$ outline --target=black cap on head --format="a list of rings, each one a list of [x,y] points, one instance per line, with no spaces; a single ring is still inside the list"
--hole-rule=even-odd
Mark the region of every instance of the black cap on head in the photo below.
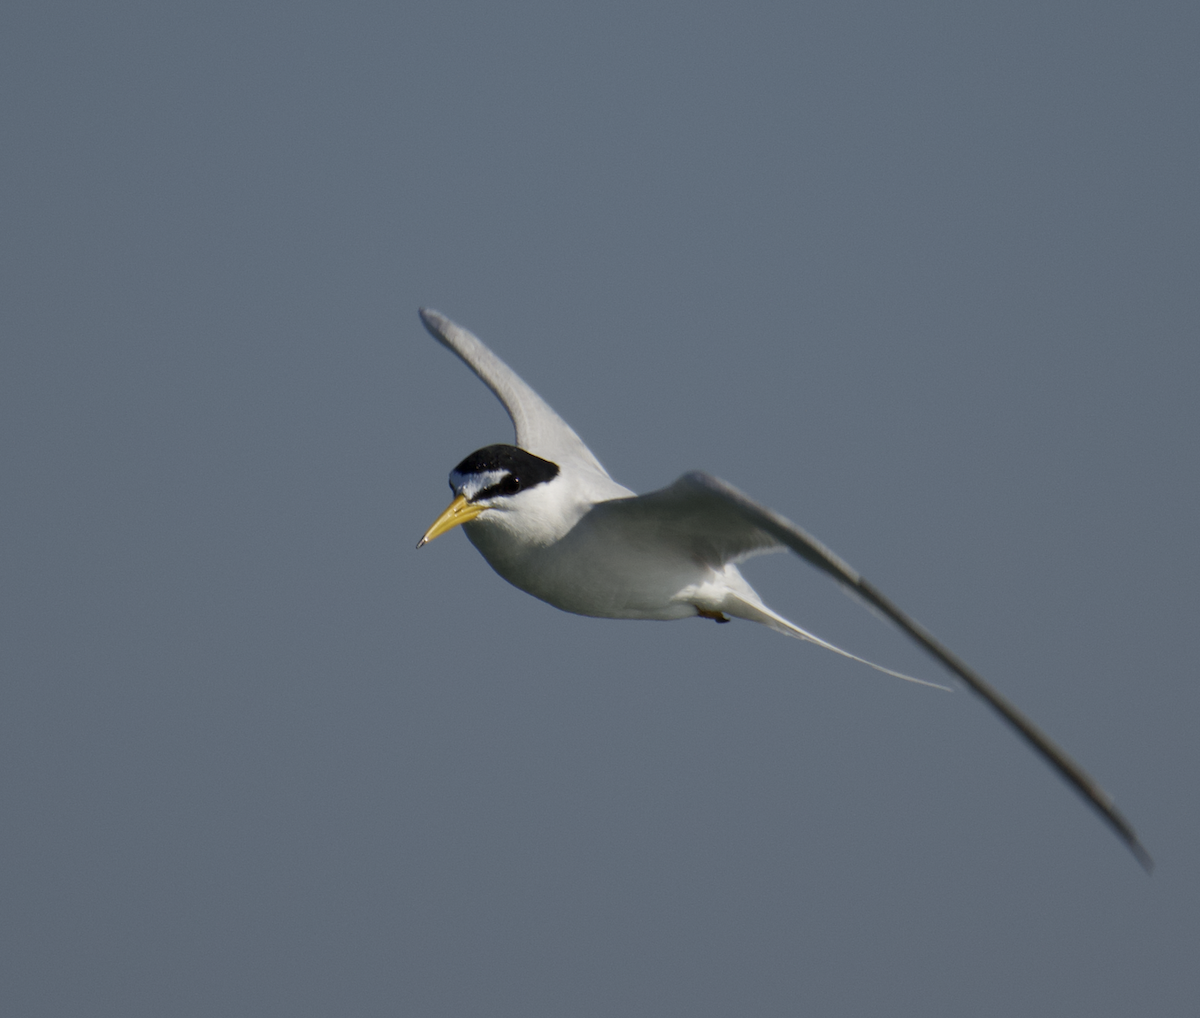
[[[512,445],[496,444],[475,451],[458,464],[450,474],[450,485],[453,490],[467,495],[469,501],[501,495],[511,495],[551,480],[558,475],[559,469],[556,464]]]

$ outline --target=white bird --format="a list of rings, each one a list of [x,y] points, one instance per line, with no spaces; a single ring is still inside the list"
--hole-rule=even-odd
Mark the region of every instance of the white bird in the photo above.
[[[689,472],[666,488],[640,496],[614,481],[575,432],[521,378],[476,337],[434,310],[420,309],[427,331],[453,352],[494,392],[514,422],[516,445],[492,444],[469,455],[449,473],[454,499],[423,536],[418,548],[458,525],[497,573],[516,587],[560,609],[582,615],[621,619],[674,620],[699,616],[725,623],[732,617],[757,622],[911,681],[922,682],[859,659],[802,629],[767,607],[737,569],[736,563],[755,554],[790,549],[888,617],[993,708],[1009,724],[1098,811],[1148,872],[1153,861],[1111,799],[1082,769],[993,688],[828,549],[791,522],[713,476]]]

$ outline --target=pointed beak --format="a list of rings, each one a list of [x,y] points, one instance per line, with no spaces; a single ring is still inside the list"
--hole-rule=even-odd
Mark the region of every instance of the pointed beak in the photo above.
[[[458,495],[427,531],[417,546],[418,549],[442,534],[458,526],[474,519],[482,513],[486,507],[470,504],[464,495]]]

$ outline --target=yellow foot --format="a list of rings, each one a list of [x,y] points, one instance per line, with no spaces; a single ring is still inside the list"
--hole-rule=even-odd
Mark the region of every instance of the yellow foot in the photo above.
[[[726,623],[731,620],[721,612],[702,609],[697,607],[697,614],[701,617],[714,620],[719,623]]]

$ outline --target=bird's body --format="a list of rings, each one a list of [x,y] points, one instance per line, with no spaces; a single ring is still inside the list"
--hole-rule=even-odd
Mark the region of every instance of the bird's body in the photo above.
[[[517,587],[562,610],[583,615],[619,619],[674,620],[726,610],[726,590],[736,590],[741,597],[757,598],[732,563],[709,562],[658,527],[640,525],[636,494],[595,471],[552,471],[548,462],[517,447],[498,445],[476,452],[454,470],[452,485],[457,495],[466,492],[469,502],[490,501],[489,510],[462,524],[469,539],[498,574]],[[546,479],[494,497],[471,489],[482,479],[520,478],[526,481],[540,472]]]
[[[698,617],[726,621],[731,617],[760,623],[910,681],[933,685],[867,662],[815,636],[768,608],[738,570],[737,562],[756,554],[790,549],[883,613],[978,694],[1095,807],[1148,870],[1152,864],[1132,828],[1093,780],[996,691],[829,550],[792,523],[709,474],[689,472],[668,487],[640,496],[614,481],[579,437],[533,390],[475,337],[436,312],[422,310],[421,317],[431,334],[460,357],[489,386],[508,411],[516,428],[516,445],[490,445],[471,454],[450,473],[455,498],[421,540],[419,547],[458,525],[495,571],[511,584],[560,609],[577,614],[616,619],[675,620]]]
[[[751,539],[735,549],[720,548],[687,523],[687,508],[704,523],[706,492],[699,475],[688,475],[670,488],[642,498],[616,484],[582,483],[561,477],[519,492],[507,500],[512,507],[492,510],[463,525],[468,538],[498,574],[518,588],[564,611],[601,618],[670,621],[698,617],[721,619],[727,616],[762,623],[794,636],[835,648],[768,609],[738,569],[735,560],[759,552],[786,550],[782,544]]]
[[[595,617],[670,621],[720,612],[741,616],[736,598],[753,601],[758,599],[733,563],[706,562],[677,543],[661,540],[651,531],[631,524],[628,501],[632,493],[590,503],[559,499],[560,489],[539,486],[512,499],[518,511],[511,514],[486,514],[465,525],[467,536],[493,568],[510,583],[562,610]]]

